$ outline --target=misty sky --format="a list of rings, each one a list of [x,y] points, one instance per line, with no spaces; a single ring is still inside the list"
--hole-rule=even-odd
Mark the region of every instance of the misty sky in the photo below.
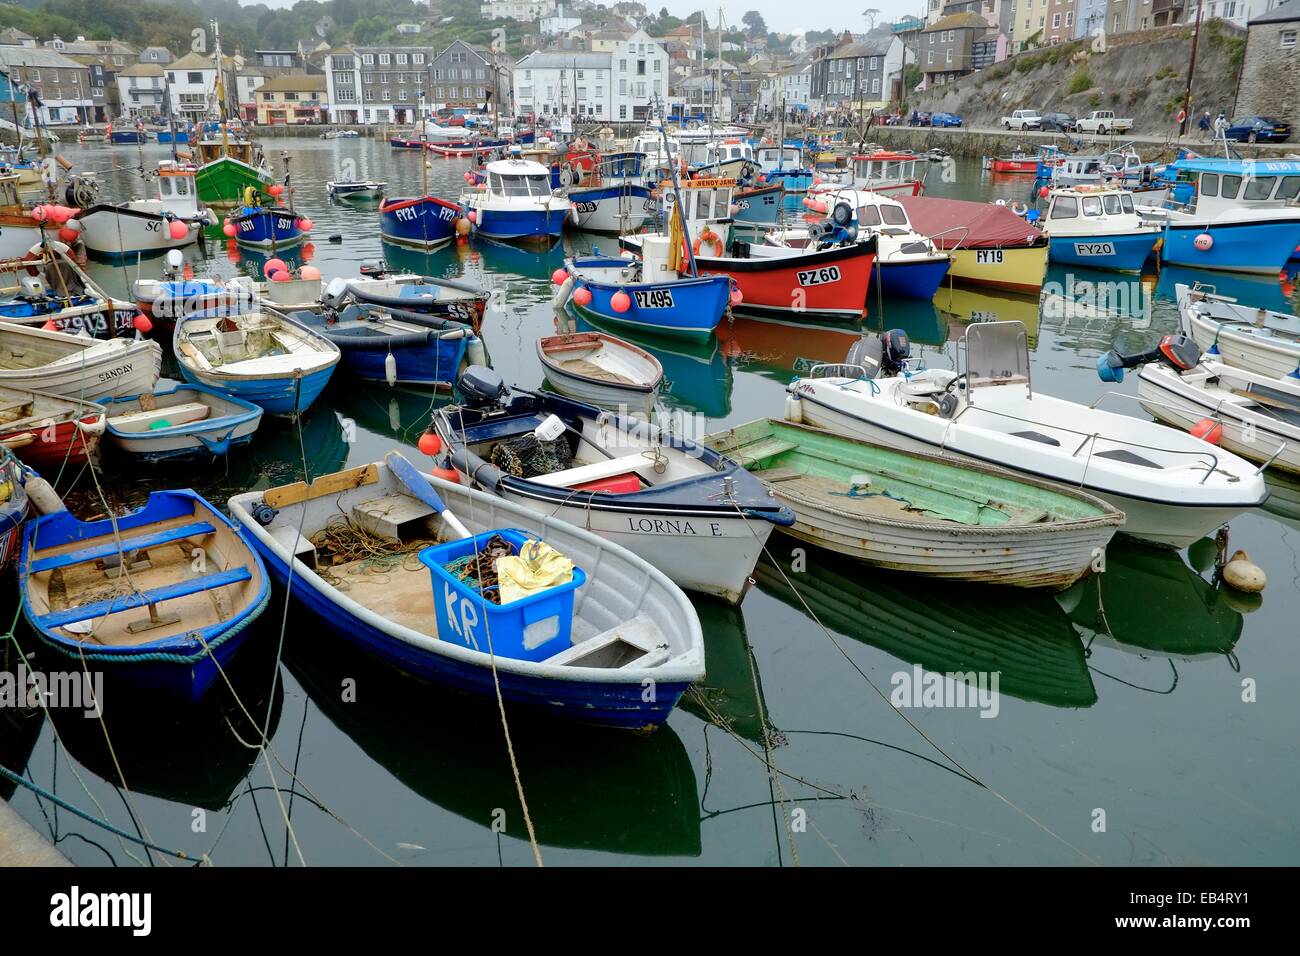
[[[761,12],[770,30],[781,32],[800,32],[811,29],[846,28],[856,31],[865,30],[866,21],[861,15],[863,10],[874,8],[881,11],[882,19],[895,20],[906,14],[924,16],[925,0],[861,0],[857,3],[847,3],[842,0],[801,0],[797,2],[770,0],[745,0],[740,3],[724,3],[724,23],[730,23],[733,16],[737,25],[745,12],[752,9]],[[710,17],[716,17],[717,0],[710,7],[709,0],[642,0],[649,9],[656,12],[665,5],[673,15],[681,16],[703,8],[711,11]],[[274,9],[291,7],[298,0],[260,0]],[[366,0],[356,0],[358,7],[364,10]]]

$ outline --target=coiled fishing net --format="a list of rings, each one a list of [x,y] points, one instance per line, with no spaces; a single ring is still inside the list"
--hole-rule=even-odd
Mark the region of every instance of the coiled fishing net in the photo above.
[[[516,554],[513,545],[500,535],[496,534],[492,536],[484,546],[475,553],[460,558],[444,566],[447,571],[471,589],[480,592],[484,599],[497,604],[501,604],[496,562],[499,558]]]

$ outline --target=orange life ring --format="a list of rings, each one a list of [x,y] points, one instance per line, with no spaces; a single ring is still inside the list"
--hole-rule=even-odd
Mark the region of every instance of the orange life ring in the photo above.
[[[700,255],[702,245],[707,244],[711,246],[716,250],[713,254],[713,257],[722,257],[725,251],[723,244],[719,235],[706,227],[696,238],[693,245],[693,251],[696,256]]]

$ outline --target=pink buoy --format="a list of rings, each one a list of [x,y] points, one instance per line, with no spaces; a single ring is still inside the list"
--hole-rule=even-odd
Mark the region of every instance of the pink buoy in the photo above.
[[[553,284],[557,286],[562,285],[569,275],[567,271],[564,267],[559,267],[552,273],[551,280]]]
[[[731,292],[730,299],[732,305],[740,305],[743,301],[743,293],[738,287],[734,287]]]
[[[319,280],[321,277],[321,272],[317,267],[306,265],[299,270],[300,278],[306,280]]]
[[[468,213],[467,217],[470,223],[477,224],[478,220],[477,212],[476,210],[472,210]]]
[[[77,241],[79,234],[77,230],[65,226],[59,229],[58,236],[59,240],[67,244],[71,244]]]
[[[227,221],[224,225],[222,229],[224,235],[230,238],[234,238],[237,234],[237,229],[234,223]]]
[[[53,222],[60,225],[66,223],[70,215],[71,211],[68,207],[64,206],[55,205],[47,207],[48,219]]]
[[[625,291],[620,290],[611,297],[611,307],[618,313],[624,313],[630,309],[631,305],[631,298]]]
[[[178,220],[172,220],[169,226],[170,235],[173,240],[179,241],[185,239],[189,234],[189,229],[186,223]]]
[[[280,270],[272,273],[269,277],[271,282],[286,282],[291,280],[292,276],[290,272],[286,270]]]
[[[30,211],[30,216],[36,223],[44,223],[49,217],[48,208],[44,205],[37,205]]]
[[[442,443],[440,438],[437,434],[430,432],[424,432],[420,437],[417,444],[420,451],[427,456],[432,457],[436,456],[440,451],[442,447]]]
[[[267,189],[268,194],[274,197],[278,197],[282,195],[284,191],[284,187],[279,184],[272,184]]]
[[[273,273],[287,270],[288,266],[282,259],[275,257],[266,262],[263,269],[263,274],[269,278]]]
[[[1210,250],[1213,247],[1214,241],[1213,237],[1208,233],[1201,233],[1196,236],[1193,243],[1195,248],[1199,251],[1205,252]]]
[[[298,223],[298,228],[303,232],[310,232],[314,224],[310,218],[304,216],[299,218]]]
[[[153,324],[147,315],[141,313],[137,313],[132,320],[132,324],[135,329],[142,334],[147,334],[153,329]]]
[[[1039,189],[1039,196],[1044,199],[1048,198],[1050,194],[1050,190],[1048,186],[1045,185]]]
[[[53,319],[49,319],[42,325],[42,329],[46,331],[53,332],[58,331],[58,325]]]
[[[592,300],[592,294],[589,288],[582,286],[574,290],[572,294],[573,301],[578,305],[584,307],[588,306]]]

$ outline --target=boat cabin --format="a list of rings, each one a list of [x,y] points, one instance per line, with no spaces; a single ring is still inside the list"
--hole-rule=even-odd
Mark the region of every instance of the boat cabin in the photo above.
[[[1054,190],[1050,194],[1049,203],[1044,222],[1050,228],[1051,224],[1068,221],[1109,219],[1122,216],[1133,217],[1135,222],[1137,215],[1131,193],[1119,188],[1077,186]],[[1108,223],[1106,230],[1122,229],[1125,223]]]
[[[168,160],[159,162],[157,174],[159,199],[168,211],[181,216],[193,216],[199,213],[197,190],[195,179],[196,168],[189,164],[179,163]]]
[[[550,168],[539,163],[520,158],[491,162],[486,166],[487,178],[486,184],[488,196],[510,199],[528,198],[533,199],[549,199],[553,194]]]
[[[1176,173],[1178,181],[1193,183],[1196,188],[1188,209],[1212,215],[1230,209],[1245,208],[1266,209],[1294,203],[1300,200],[1300,160],[1257,161],[1237,160],[1181,160],[1171,165],[1170,170]]]
[[[869,154],[860,154],[852,157],[852,178],[855,184],[867,186],[896,184],[916,179],[916,162],[922,158],[913,154],[888,152],[883,151]]]
[[[600,154],[596,167],[597,181],[604,184],[642,181],[646,156],[643,152],[622,151]]]
[[[1053,182],[1062,186],[1085,184],[1098,184],[1102,182],[1106,162],[1102,156],[1092,156],[1068,156],[1058,159],[1053,166],[1051,176]]]
[[[198,144],[198,160],[201,165],[213,162],[223,157],[231,158],[252,166],[259,165],[261,158],[259,149],[255,143],[231,136],[225,139],[203,139]]]
[[[731,206],[735,185],[734,178],[689,180],[679,184],[684,218],[692,232],[698,226],[709,222],[728,221],[732,218]],[[671,181],[661,183],[665,213],[676,200]]]
[[[760,168],[764,172],[768,172],[780,170],[796,170],[802,168],[802,152],[798,147],[788,145],[784,146],[766,145],[757,148],[754,152],[755,157]]]

